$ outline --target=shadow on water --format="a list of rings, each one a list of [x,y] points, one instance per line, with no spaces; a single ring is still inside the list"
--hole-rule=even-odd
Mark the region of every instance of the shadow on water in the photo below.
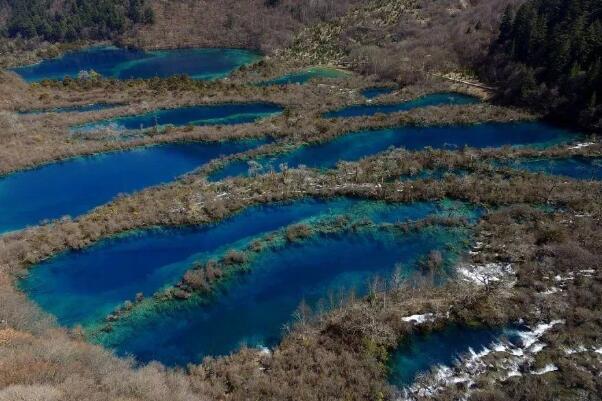
[[[584,180],[602,180],[602,158],[596,157],[586,158],[588,157],[571,157],[571,158],[520,160],[501,164],[508,167],[527,170],[533,172],[539,172],[547,174],[567,177]]]
[[[113,108],[125,105],[124,104],[118,103],[93,103],[89,104],[69,106],[52,108],[46,108],[27,110],[19,112],[19,114],[24,115],[31,115],[47,113],[57,113],[78,112],[82,112],[99,111]]]
[[[350,106],[339,110],[329,112],[324,114],[323,118],[340,118],[364,116],[370,116],[381,113],[391,113],[411,110],[411,109],[442,105],[462,105],[478,103],[481,101],[478,98],[466,95],[455,93],[436,93],[428,95],[406,102],[390,104],[366,104]]]

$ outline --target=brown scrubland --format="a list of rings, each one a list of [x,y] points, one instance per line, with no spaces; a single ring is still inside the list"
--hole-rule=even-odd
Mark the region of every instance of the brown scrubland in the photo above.
[[[50,82],[30,87],[22,86],[20,95],[7,102],[6,110],[0,114],[0,122],[5,138],[0,153],[0,174],[74,156],[176,141],[210,141],[261,137],[267,135],[295,142],[323,140],[345,132],[368,127],[381,127],[409,124],[425,125],[525,120],[534,118],[530,114],[516,110],[483,104],[470,107],[441,107],[427,110],[417,109],[404,113],[330,121],[321,118],[322,113],[362,101],[357,88],[371,85],[360,77],[328,86],[316,85],[260,88],[243,84],[218,82],[212,83],[197,82],[183,78],[122,82],[113,80]],[[108,131],[87,134],[80,138],[69,131],[72,126],[102,119],[148,112],[156,109],[201,104],[212,104],[255,101],[276,103],[285,108],[284,114],[261,120],[254,124],[223,126],[172,127],[162,134],[146,133],[129,140],[122,140],[116,133]],[[401,102],[433,92],[446,91],[465,91],[470,93],[469,89],[436,78],[418,85],[409,86],[382,101],[387,102]],[[49,108],[75,104],[86,104],[96,102],[112,102],[125,104],[117,108],[85,113],[51,113],[31,115],[20,115],[15,111],[42,108]],[[3,73],[7,83],[2,91],[9,94],[19,81],[11,74]]]
[[[356,0],[333,1],[327,0],[305,0],[297,1],[285,0],[267,1],[261,0],[239,1],[227,0],[223,2],[177,0],[169,2],[161,0],[152,2],[156,20],[154,24],[140,27],[124,39],[125,43],[145,48],[208,47],[254,48],[269,52],[289,45],[295,32],[303,26],[317,22],[331,20],[344,14],[351,6],[362,3]]]

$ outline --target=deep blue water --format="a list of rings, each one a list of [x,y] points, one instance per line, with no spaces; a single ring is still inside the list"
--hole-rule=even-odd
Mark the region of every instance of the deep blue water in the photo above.
[[[293,84],[304,84],[311,80],[320,78],[331,79],[341,78],[347,76],[347,72],[333,68],[319,67],[313,67],[300,71],[284,75],[284,76],[270,80],[258,83],[258,86],[284,85]]]
[[[278,170],[281,163],[285,163],[290,167],[297,167],[301,165],[317,168],[334,168],[339,160],[354,161],[384,151],[391,147],[401,147],[411,150],[420,150],[426,147],[449,149],[457,149],[466,146],[479,148],[488,147],[500,147],[506,145],[532,145],[545,146],[576,139],[580,135],[539,122],[526,122],[524,123],[490,123],[465,126],[417,127],[402,127],[372,131],[361,131],[344,135],[324,143],[307,145],[288,153],[278,155],[274,157],[258,159],[263,171]],[[248,175],[247,161],[236,161],[213,173],[209,178],[215,180],[238,175]]]
[[[573,158],[551,159],[521,160],[507,164],[512,168],[524,169],[535,172],[540,172],[548,174],[568,177],[577,179],[590,180],[602,180],[602,158],[571,157]]]
[[[391,87],[370,87],[372,88],[367,88],[361,91],[361,93],[364,97],[368,99],[372,99],[382,95],[388,94],[392,93],[395,89]]]
[[[219,181],[228,178],[240,176],[243,177],[249,176],[249,171],[250,167],[247,160],[236,160],[226,164],[224,167],[214,171],[208,176],[208,180],[212,182]],[[261,160],[265,162],[265,159]]]
[[[441,105],[461,105],[472,104],[480,102],[478,98],[466,95],[455,93],[438,93],[427,95],[410,101],[392,104],[367,104],[350,106],[339,110],[329,112],[324,114],[324,118],[354,117],[363,116],[370,116],[381,113],[391,113],[412,110],[410,109]]]
[[[70,326],[99,319],[105,316],[126,299],[132,300],[138,291],[149,296],[164,286],[178,281],[191,264],[205,253],[248,237],[271,231],[308,217],[330,213],[349,213],[366,215],[376,221],[402,221],[422,218],[438,210],[437,205],[425,203],[390,205],[342,198],[326,201],[308,200],[253,207],[221,222],[210,226],[143,230],[105,240],[83,250],[66,252],[34,267],[21,285],[31,298],[47,311],[55,315],[61,324]]]
[[[459,236],[440,230],[426,230],[422,232],[406,234],[402,236],[379,233],[348,233],[325,236],[288,246],[276,252],[268,251],[252,263],[252,273],[241,276],[213,301],[209,305],[177,308],[131,322],[126,326],[120,325],[101,342],[105,345],[115,347],[118,353],[134,355],[140,362],[156,360],[168,365],[182,365],[192,362],[198,362],[206,355],[223,355],[237,350],[241,345],[256,346],[273,346],[280,340],[283,326],[291,321],[295,310],[302,300],[314,308],[317,301],[344,290],[354,289],[360,295],[365,293],[367,281],[376,274],[388,276],[393,272],[396,263],[402,262],[408,272],[413,270],[416,259],[434,249],[446,251],[445,243],[457,241]]]
[[[12,69],[28,82],[37,82],[47,79],[62,79],[66,76],[77,77],[80,71],[88,71],[93,70],[105,77],[121,79],[163,77],[186,74],[194,79],[213,79],[227,76],[234,70],[243,65],[250,64],[259,60],[260,56],[252,51],[233,49],[185,49],[161,51],[145,51],[112,47],[94,47],[86,49],[67,53],[60,57],[43,61],[37,64]]]
[[[69,106],[53,108],[35,109],[19,112],[19,114],[30,114],[55,113],[78,112],[83,112],[98,111],[113,108],[124,105],[119,103],[93,103],[89,104]]]
[[[160,128],[169,125],[176,126],[197,125],[229,125],[253,122],[265,117],[271,116],[280,113],[283,109],[278,105],[267,103],[235,103],[227,104],[187,106],[169,109],[161,109],[139,115],[121,117],[93,122],[71,128],[75,132],[88,132],[103,129],[110,128],[116,131],[121,131],[152,128],[156,126]]]
[[[430,369],[439,365],[451,366],[460,354],[468,352],[471,347],[476,353],[499,339],[506,331],[500,328],[473,328],[458,326],[452,326],[443,330],[427,334],[410,336],[408,341],[403,343],[393,354],[390,361],[391,372],[388,380],[396,386],[403,387],[411,385],[419,374],[428,373]]]
[[[14,173],[0,178],[0,233],[19,229],[36,224],[42,220],[59,218],[65,215],[76,216],[110,200],[120,193],[128,193],[172,180],[178,176],[194,169],[214,158],[222,155],[240,152],[262,144],[264,141],[226,141],[210,143],[180,143],[148,147],[75,158],[42,166],[38,168]]]

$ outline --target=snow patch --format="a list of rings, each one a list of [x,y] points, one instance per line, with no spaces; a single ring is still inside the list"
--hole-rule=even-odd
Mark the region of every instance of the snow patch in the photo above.
[[[405,322],[412,322],[415,324],[421,324],[430,321],[434,320],[434,314],[430,313],[425,313],[427,314],[418,314],[405,317],[402,317],[401,320]]]
[[[588,142],[584,143],[579,143],[576,145],[569,148],[571,149],[580,149],[586,147],[591,146],[595,144],[594,142]]]
[[[557,287],[553,287],[555,286],[551,287],[547,290],[543,292],[539,293],[539,295],[543,295],[543,296],[547,295],[551,295],[563,291]]]
[[[535,343],[531,348],[530,351],[534,354],[538,353],[545,348],[546,344],[538,342],[539,343]]]
[[[566,355],[571,355],[577,353],[586,352],[587,350],[587,348],[582,345],[579,346],[575,348],[564,348],[564,351]]]
[[[464,281],[471,282],[480,285],[487,285],[492,282],[497,282],[515,274],[510,264],[505,265],[497,263],[489,263],[484,265],[472,265],[460,267],[457,269],[458,273],[464,277]]]
[[[562,320],[555,320],[548,323],[543,323],[536,326],[532,331],[526,332],[519,332],[518,334],[521,339],[523,344],[526,349],[532,346],[543,334],[549,330],[554,326],[558,324],[562,324],[565,322]]]
[[[551,364],[547,364],[545,367],[538,370],[533,371],[529,372],[534,375],[542,375],[549,372],[556,371],[558,370],[558,367],[553,364],[549,363]]]
[[[510,378],[522,375],[521,371],[524,367],[532,364],[534,360],[534,355],[542,350],[547,345],[539,340],[546,332],[556,325],[565,323],[561,320],[555,320],[548,323],[541,323],[534,327],[523,331],[514,332],[519,338],[519,342],[495,342],[477,353],[470,347],[466,355],[460,356],[452,366],[437,366],[433,373],[423,376],[412,385],[403,389],[397,397],[397,401],[414,401],[419,399],[432,397],[442,391],[449,386],[460,389],[461,388],[465,390],[464,398],[468,397],[472,391],[472,387],[478,377],[487,373],[492,373],[490,379],[504,381]],[[549,364],[541,369],[528,372],[538,376],[559,369],[553,364]],[[598,350],[602,355],[602,347]]]

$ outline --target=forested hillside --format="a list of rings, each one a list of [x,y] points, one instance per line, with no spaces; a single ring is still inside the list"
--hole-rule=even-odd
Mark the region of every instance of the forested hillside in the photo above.
[[[581,126],[597,130],[602,129],[602,65],[602,0],[530,0],[514,11],[508,7],[503,17],[498,38],[491,50],[491,62],[486,71],[487,77],[495,81],[501,89],[502,99],[519,105],[533,107],[553,118],[580,124]]]
[[[100,40],[113,38],[135,24],[153,23],[153,10],[142,0],[68,0],[64,1],[50,0],[1,0],[0,7],[4,15],[4,23],[1,31],[4,36],[30,38],[38,37],[52,42],[73,41],[83,39]]]

